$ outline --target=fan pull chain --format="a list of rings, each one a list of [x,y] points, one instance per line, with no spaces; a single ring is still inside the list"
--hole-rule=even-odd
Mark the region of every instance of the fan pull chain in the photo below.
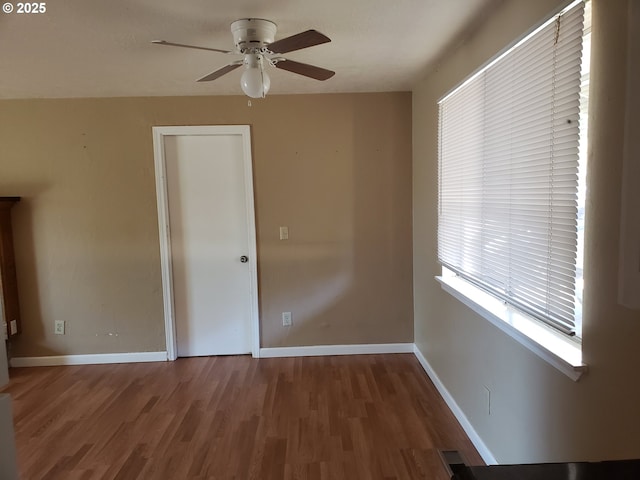
[[[252,107],[252,105],[251,100],[248,100],[248,107]]]

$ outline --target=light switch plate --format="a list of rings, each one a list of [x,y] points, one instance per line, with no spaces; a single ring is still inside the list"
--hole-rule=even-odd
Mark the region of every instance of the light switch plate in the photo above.
[[[281,226],[279,229],[280,236],[280,240],[288,240],[289,236],[289,231],[287,226]]]

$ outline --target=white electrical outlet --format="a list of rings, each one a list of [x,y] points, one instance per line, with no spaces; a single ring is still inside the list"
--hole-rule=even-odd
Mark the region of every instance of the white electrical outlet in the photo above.
[[[287,226],[280,226],[279,231],[280,236],[280,240],[288,240],[289,236],[289,231]]]
[[[282,315],[282,323],[284,327],[287,327],[292,325],[292,316],[291,312],[283,312]]]
[[[17,320],[13,319],[15,320],[11,320],[10,325],[11,335],[13,335],[17,334],[18,330],[17,324]]]
[[[64,335],[65,333],[65,321],[60,320],[56,320],[55,323],[55,328],[54,333],[57,335]]]

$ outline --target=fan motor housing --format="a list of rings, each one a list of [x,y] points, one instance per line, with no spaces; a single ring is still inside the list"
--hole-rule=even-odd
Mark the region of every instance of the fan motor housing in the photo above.
[[[242,53],[255,48],[261,48],[271,43],[273,43],[277,29],[277,25],[271,21],[263,19],[248,18],[234,21],[231,25],[231,31],[234,39],[234,43],[238,51]]]

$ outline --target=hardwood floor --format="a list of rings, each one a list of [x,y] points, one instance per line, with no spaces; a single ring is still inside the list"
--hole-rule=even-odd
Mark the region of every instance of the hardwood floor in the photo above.
[[[188,358],[166,363],[24,368],[11,370],[11,382],[3,391],[12,394],[19,467],[22,479],[402,479],[426,478],[436,480],[447,478],[436,454],[436,448],[461,450],[471,464],[482,465],[480,457],[412,354],[256,359],[246,356]]]

